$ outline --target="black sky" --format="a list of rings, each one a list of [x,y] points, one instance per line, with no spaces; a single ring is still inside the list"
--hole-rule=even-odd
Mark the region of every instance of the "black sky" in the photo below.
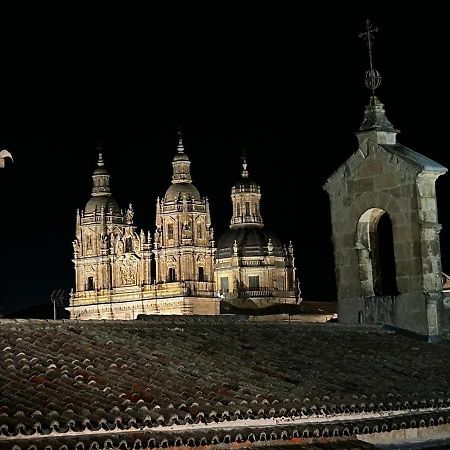
[[[322,187],[328,176],[357,149],[354,132],[358,129],[369,94],[363,84],[363,73],[368,67],[366,47],[358,37],[368,16],[380,29],[374,47],[375,67],[383,74],[383,83],[377,92],[391,122],[401,131],[399,142],[450,167],[450,153],[447,147],[447,38],[443,12],[431,9],[398,13],[378,7],[375,11],[329,11],[318,5],[316,12],[257,8],[246,12],[235,9],[161,12],[124,11],[55,11],[45,19],[3,16],[4,35],[1,44],[0,105],[0,148],[9,148],[16,161],[0,172],[1,206],[0,231],[0,312],[47,301],[53,289],[73,287],[74,272],[71,260],[76,208],[83,207],[89,198],[98,140],[103,140],[114,195],[123,208],[132,201],[138,226],[154,231],[155,201],[170,185],[172,158],[176,150],[176,126],[182,124],[185,130],[185,148],[191,160],[193,180],[203,196],[209,196],[216,239],[227,229],[231,212],[230,189],[240,174],[239,157],[243,148],[247,149],[250,175],[262,186],[262,213],[266,226],[286,242],[293,240],[304,297],[311,299],[335,299],[335,286],[328,198]],[[450,214],[446,208],[450,181],[450,174],[437,182],[444,270],[450,270]]]

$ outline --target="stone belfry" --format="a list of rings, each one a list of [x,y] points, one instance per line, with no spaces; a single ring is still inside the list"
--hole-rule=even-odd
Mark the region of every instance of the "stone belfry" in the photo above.
[[[447,168],[427,157],[402,145],[397,139],[398,132],[386,117],[384,106],[374,94],[381,82],[381,75],[372,65],[372,47],[373,33],[378,30],[367,21],[366,32],[359,34],[367,40],[370,67],[365,76],[366,85],[371,91],[369,103],[365,110],[363,121],[357,133],[358,143],[355,151],[329,178],[324,187],[330,198],[332,233],[337,288],[339,321],[346,324],[359,323],[380,323],[426,336],[431,340],[450,335],[450,304],[443,296],[438,214],[435,182],[438,178],[447,172]]]
[[[190,170],[190,161],[184,150],[182,135],[179,131],[178,149],[172,163],[173,169],[172,184],[167,190],[163,199],[157,199],[156,212],[156,228],[154,242],[154,251],[156,267],[156,281],[162,288],[176,291],[181,287],[183,294],[189,296],[212,297],[214,293],[214,268],[213,264],[214,246],[213,230],[211,222],[208,199],[201,197],[197,188],[193,185]]]
[[[142,232],[138,234],[133,223],[133,210],[131,204],[125,212],[121,211],[116,201],[112,196],[110,186],[110,176],[104,164],[101,147],[98,147],[99,155],[97,165],[93,175],[93,186],[91,196],[84,209],[77,212],[76,225],[76,238],[73,242],[76,279],[75,292],[73,296],[73,301],[78,306],[83,305],[111,303],[129,300],[130,290],[150,285],[150,268],[151,244],[148,237]],[[114,308],[110,305],[108,317],[115,318]],[[104,318],[104,314],[98,309],[98,315]]]

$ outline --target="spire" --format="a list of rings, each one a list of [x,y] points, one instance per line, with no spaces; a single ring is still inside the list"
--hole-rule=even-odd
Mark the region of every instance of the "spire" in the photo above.
[[[183,138],[183,133],[180,127],[179,127],[177,132],[178,136],[177,154],[175,155],[172,163],[173,169],[172,184],[180,183],[191,183],[192,179],[190,173],[190,162],[188,157],[184,151]]]
[[[184,153],[183,138],[183,132],[181,127],[179,127],[177,132],[178,138],[178,148],[177,146],[178,153]]]
[[[372,93],[369,103],[366,107],[363,120],[359,129],[359,134],[367,132],[381,132],[389,134],[378,135],[386,143],[395,143],[395,134],[399,132],[393,126],[386,116],[384,106],[375,95],[375,90],[380,86],[382,78],[380,72],[374,69],[373,62],[372,48],[374,37],[374,33],[378,32],[378,28],[371,25],[370,21],[366,20],[366,31],[359,34],[359,37],[364,39],[367,43],[369,62],[369,69],[365,73],[365,85]]]
[[[104,166],[103,153],[103,148],[101,144],[98,145],[97,149],[99,153],[97,165],[98,167],[102,167]]]
[[[93,183],[92,196],[109,196],[111,195],[109,179],[111,178],[105,166],[103,158],[103,153],[104,149],[101,143],[97,146],[98,156],[97,167],[94,172],[93,177]]]
[[[381,131],[397,133],[400,131],[396,130],[387,118],[385,114],[384,106],[379,100],[376,96],[372,96],[365,110],[364,117],[363,121],[358,131]]]
[[[242,158],[241,156],[243,170],[241,173],[242,178],[236,182],[232,189],[233,217],[232,215],[230,227],[233,227],[245,225],[250,225],[263,226],[263,222],[260,211],[260,204],[261,194],[260,187],[254,182],[249,179],[249,173],[247,169],[247,158],[244,150]]]
[[[242,162],[243,170],[241,174],[242,178],[247,179],[248,179],[249,175],[247,168],[246,152],[244,149],[243,154],[241,157]]]
[[[204,201],[205,205],[206,219],[205,225],[206,223],[206,228],[209,229],[211,225],[211,217],[210,212],[209,201],[208,197],[205,197]]]

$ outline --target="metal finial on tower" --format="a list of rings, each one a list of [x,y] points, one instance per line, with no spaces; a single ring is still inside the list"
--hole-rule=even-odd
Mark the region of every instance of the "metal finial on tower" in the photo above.
[[[372,26],[368,18],[366,21],[366,31],[359,33],[359,37],[363,39],[367,42],[369,58],[370,69],[365,72],[365,83],[366,87],[372,91],[372,95],[374,98],[374,91],[380,86],[382,78],[380,72],[373,68],[372,45],[372,41],[374,38],[374,33],[378,31],[378,28]]]
[[[241,174],[242,178],[246,179],[249,175],[249,173],[247,169],[247,161],[246,150],[244,149],[242,153],[241,159],[242,161],[243,170]]]
[[[178,140],[178,148],[177,146],[178,153],[184,153],[183,138],[184,133],[183,132],[183,128],[180,126],[179,125],[177,130]]]

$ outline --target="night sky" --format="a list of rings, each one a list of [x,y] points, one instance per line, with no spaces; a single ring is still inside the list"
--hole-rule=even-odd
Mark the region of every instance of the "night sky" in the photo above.
[[[398,141],[450,168],[450,151],[448,147],[448,73],[443,68],[448,62],[448,39],[443,11],[418,11],[414,14],[393,14],[391,10],[355,11],[338,20],[330,10],[305,13],[292,9],[256,9],[247,12],[230,9],[219,11],[202,10],[191,19],[182,11],[146,14],[142,11],[109,11],[99,15],[84,11],[60,12],[59,20],[38,21],[21,17],[2,18],[0,106],[0,148],[9,148],[16,161],[0,171],[1,206],[0,227],[0,313],[48,301],[54,288],[70,289],[74,283],[72,256],[76,208],[82,208],[90,197],[91,177],[97,161],[96,144],[101,140],[105,148],[104,157],[111,176],[113,195],[123,208],[132,202],[138,227],[154,231],[156,196],[163,196],[171,181],[171,161],[177,149],[176,126],[184,126],[186,152],[190,158],[193,181],[203,196],[209,196],[216,239],[228,228],[231,211],[230,188],[240,175],[240,154],[246,148],[250,175],[262,188],[262,213],[266,226],[287,243],[292,239],[304,298],[312,300],[335,300],[335,285],[328,197],[322,187],[329,175],[356,150],[357,141],[354,132],[358,130],[369,95],[362,78],[369,65],[366,46],[358,36],[367,17],[379,28],[374,45],[374,64],[384,78],[377,94],[387,110],[387,117],[401,132]],[[437,181],[443,269],[450,272],[450,210],[447,206],[450,174]]]

